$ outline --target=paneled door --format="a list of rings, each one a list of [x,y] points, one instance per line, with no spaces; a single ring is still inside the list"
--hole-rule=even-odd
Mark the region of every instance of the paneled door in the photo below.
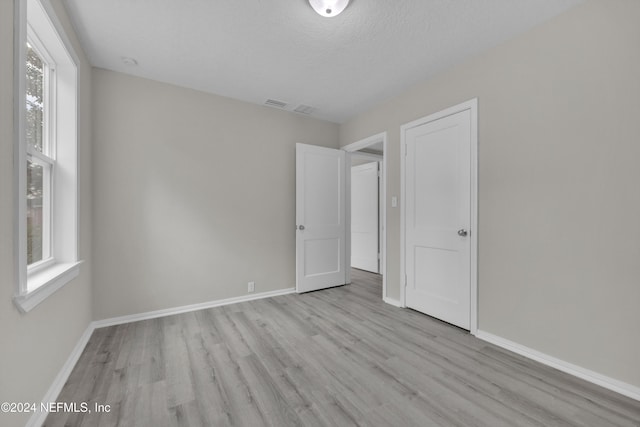
[[[379,162],[372,162],[351,167],[351,266],[358,269],[379,273],[379,168]]]
[[[470,329],[471,271],[471,244],[470,233],[475,232],[471,227],[471,111],[468,109],[411,127],[404,127],[405,156],[404,167],[405,199],[404,203],[405,245],[405,302],[407,306],[465,329]]]
[[[346,284],[346,256],[345,252],[346,242],[346,221],[345,217],[346,179],[345,151],[302,144],[296,144],[296,291],[300,293]]]

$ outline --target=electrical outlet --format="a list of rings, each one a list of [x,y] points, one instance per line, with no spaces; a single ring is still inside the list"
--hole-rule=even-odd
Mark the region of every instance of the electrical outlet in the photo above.
[[[248,282],[248,292],[250,293],[255,291],[255,282],[251,281],[252,282]]]

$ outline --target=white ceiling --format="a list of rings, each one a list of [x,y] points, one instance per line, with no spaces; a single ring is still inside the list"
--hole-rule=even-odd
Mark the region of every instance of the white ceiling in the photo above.
[[[284,101],[290,111],[301,104],[315,107],[311,116],[340,123],[411,86],[547,20],[582,0],[353,0],[340,16],[325,19],[316,14],[306,0],[64,0],[92,65],[259,104],[269,99]],[[132,57],[138,62],[138,66],[124,65],[122,57]]]

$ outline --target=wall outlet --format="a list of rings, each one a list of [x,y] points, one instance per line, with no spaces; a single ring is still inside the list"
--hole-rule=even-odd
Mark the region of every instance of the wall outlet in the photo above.
[[[251,293],[249,292],[254,292],[255,290],[255,282],[251,281],[252,282],[248,282],[248,292]]]

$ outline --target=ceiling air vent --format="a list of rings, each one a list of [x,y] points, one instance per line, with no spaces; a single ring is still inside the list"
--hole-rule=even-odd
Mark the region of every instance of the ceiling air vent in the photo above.
[[[271,99],[267,99],[264,104],[268,106],[279,108],[285,108],[287,105],[287,103],[280,101]]]
[[[293,110],[293,111],[301,114],[310,115],[315,109],[315,108],[310,106],[304,105],[300,105]]]

